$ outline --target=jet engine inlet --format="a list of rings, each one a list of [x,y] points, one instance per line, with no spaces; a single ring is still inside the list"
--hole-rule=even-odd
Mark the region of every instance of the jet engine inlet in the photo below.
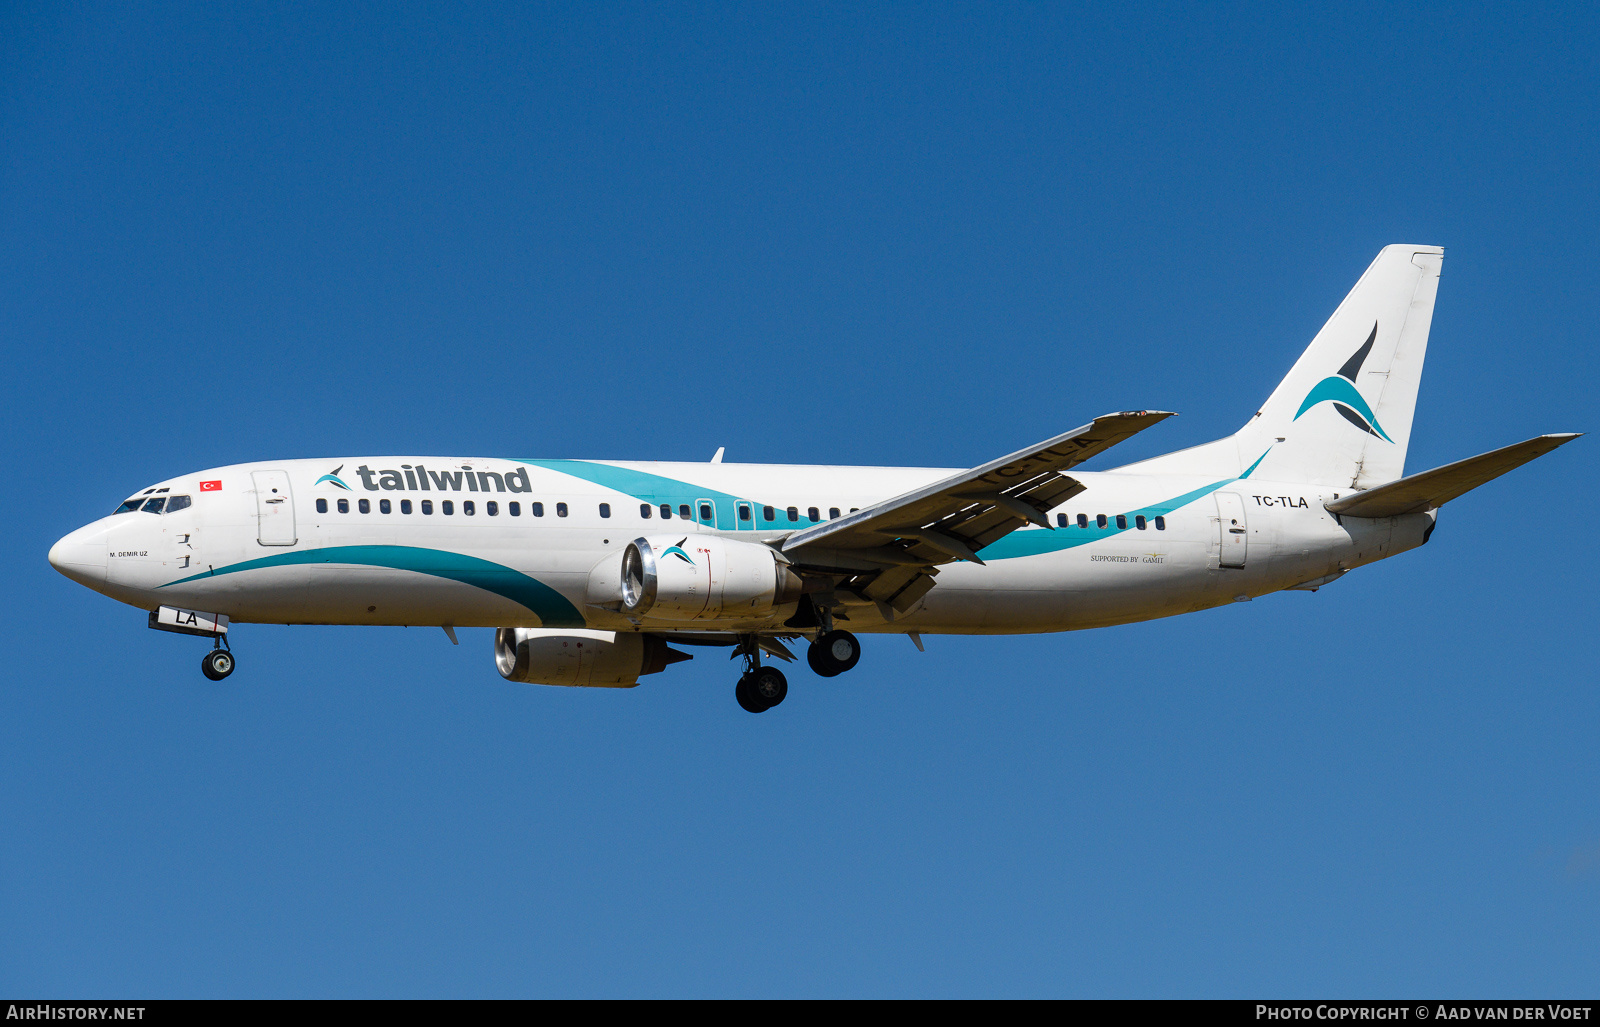
[[[682,622],[766,616],[781,606],[798,601],[805,585],[783,557],[766,545],[694,533],[680,538],[661,536],[635,539],[624,550],[621,566],[621,612],[631,617],[667,622]]]
[[[641,614],[654,604],[658,586],[656,558],[648,539],[640,538],[629,544],[624,551],[622,573],[623,610],[631,614]]]

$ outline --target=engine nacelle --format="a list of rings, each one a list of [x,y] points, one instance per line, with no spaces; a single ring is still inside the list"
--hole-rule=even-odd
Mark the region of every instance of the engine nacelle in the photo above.
[[[624,549],[621,567],[621,613],[661,621],[686,622],[763,616],[785,604],[799,600],[803,582],[776,551],[766,545],[733,540],[714,535],[691,534],[681,539],[663,536],[636,539]]]
[[[634,687],[640,676],[662,671],[667,666],[693,657],[670,648],[658,637],[636,633],[573,629],[539,629],[499,628],[495,637],[495,659],[500,674],[510,681],[550,685],[600,687]]]

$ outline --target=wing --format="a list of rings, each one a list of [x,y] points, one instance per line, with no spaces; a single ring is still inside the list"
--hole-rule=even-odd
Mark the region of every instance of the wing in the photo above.
[[[932,587],[937,565],[959,560],[981,563],[980,550],[1028,523],[1050,528],[1045,513],[1085,488],[1064,472],[1173,414],[1160,411],[1129,411],[1099,416],[1093,422],[1013,454],[787,537],[780,548],[798,566],[852,573],[846,587],[900,612],[907,610]]]

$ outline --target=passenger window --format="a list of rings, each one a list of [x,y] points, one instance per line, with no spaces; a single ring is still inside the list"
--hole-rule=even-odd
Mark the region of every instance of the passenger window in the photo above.
[[[1087,515],[1081,513],[1076,516],[1076,523],[1079,528],[1088,528],[1088,520]]]
[[[763,517],[766,522],[771,522],[775,520],[775,509],[771,506],[764,506],[763,511]]]
[[[381,499],[379,502],[379,509],[381,514],[388,514],[392,513],[391,501],[388,499]]]
[[[1138,530],[1146,530],[1147,526],[1145,517],[1141,515],[1135,516],[1135,525]]]
[[[454,511],[453,501],[449,500],[443,500],[440,504],[442,515],[453,515]],[[365,499],[361,502],[365,503]]]
[[[422,515],[431,515],[434,513],[433,502],[430,500],[421,500],[420,505]],[[344,501],[340,500],[341,507]]]
[[[408,499],[404,499],[400,501],[400,509],[402,514],[409,515],[413,512],[413,508],[412,501]]]
[[[738,517],[741,522],[747,522],[751,521],[751,507],[747,504],[739,504],[738,509]]]
[[[568,516],[568,505],[564,502],[558,502],[556,505],[556,513],[558,517],[564,518]]]
[[[791,522],[797,522],[799,518],[798,515],[798,508],[793,506],[787,508],[786,513],[787,519]]]
[[[820,521],[820,516],[818,508],[814,507],[810,507],[807,511],[807,515],[809,520],[814,523]]]
[[[688,504],[680,504],[678,510],[680,519],[687,520],[693,520],[691,509]]]
[[[349,499],[341,498],[337,500],[337,509],[341,514],[345,514],[349,513]]]
[[[1096,526],[1102,529],[1107,527],[1107,515],[1101,514],[1096,516]]]
[[[609,518],[611,514],[610,504],[606,503],[601,503],[599,506],[599,513],[602,518]]]
[[[700,504],[700,518],[703,523],[712,523],[714,519],[713,509],[711,505],[707,504]]]
[[[143,501],[141,497],[137,497],[124,502],[114,511],[114,515],[138,510]]]
[[[642,519],[652,519],[653,507],[649,504],[641,504],[640,509],[640,515]]]
[[[839,508],[833,507],[829,507],[829,519],[838,519],[841,515]]]
[[[142,508],[144,512],[155,514],[161,513],[166,501],[166,497],[162,496],[158,496],[145,501]]]
[[[530,505],[530,511],[533,517],[544,517],[544,507],[542,502],[532,502]]]
[[[318,498],[316,501],[316,509],[318,513],[328,513],[328,504],[326,498]]]
[[[363,498],[358,501],[358,508],[360,513],[367,514],[371,512],[370,500]]]
[[[510,516],[517,517],[521,516],[521,509],[520,502],[516,501],[512,501],[508,503],[508,511]]]
[[[1159,516],[1154,519],[1154,523],[1156,530],[1165,530],[1166,528],[1164,517]]]
[[[661,503],[659,508],[661,518],[664,520],[670,520],[672,516],[671,506],[665,503]]]
[[[850,512],[852,513],[857,512],[861,508],[850,508]]]
[[[462,509],[463,515],[470,516],[475,514],[475,502],[470,500],[462,502]]]
[[[489,516],[497,516],[499,512],[497,501],[486,501],[486,514]]]
[[[1056,519],[1058,527],[1067,527],[1069,524],[1069,520],[1067,515],[1063,513],[1058,513]]]
[[[167,513],[172,513],[190,507],[191,503],[191,497],[187,495],[174,495],[169,498],[166,510]]]
[[[1119,529],[1126,529],[1128,525],[1126,515],[1116,515],[1116,524]]]

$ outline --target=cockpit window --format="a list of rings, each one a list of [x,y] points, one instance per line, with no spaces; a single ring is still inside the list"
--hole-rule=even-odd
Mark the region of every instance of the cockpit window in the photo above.
[[[114,511],[113,515],[136,511],[141,509],[152,514],[170,513],[190,508],[192,501],[189,495],[165,496],[160,494],[146,499],[149,489],[147,493],[126,500]]]

